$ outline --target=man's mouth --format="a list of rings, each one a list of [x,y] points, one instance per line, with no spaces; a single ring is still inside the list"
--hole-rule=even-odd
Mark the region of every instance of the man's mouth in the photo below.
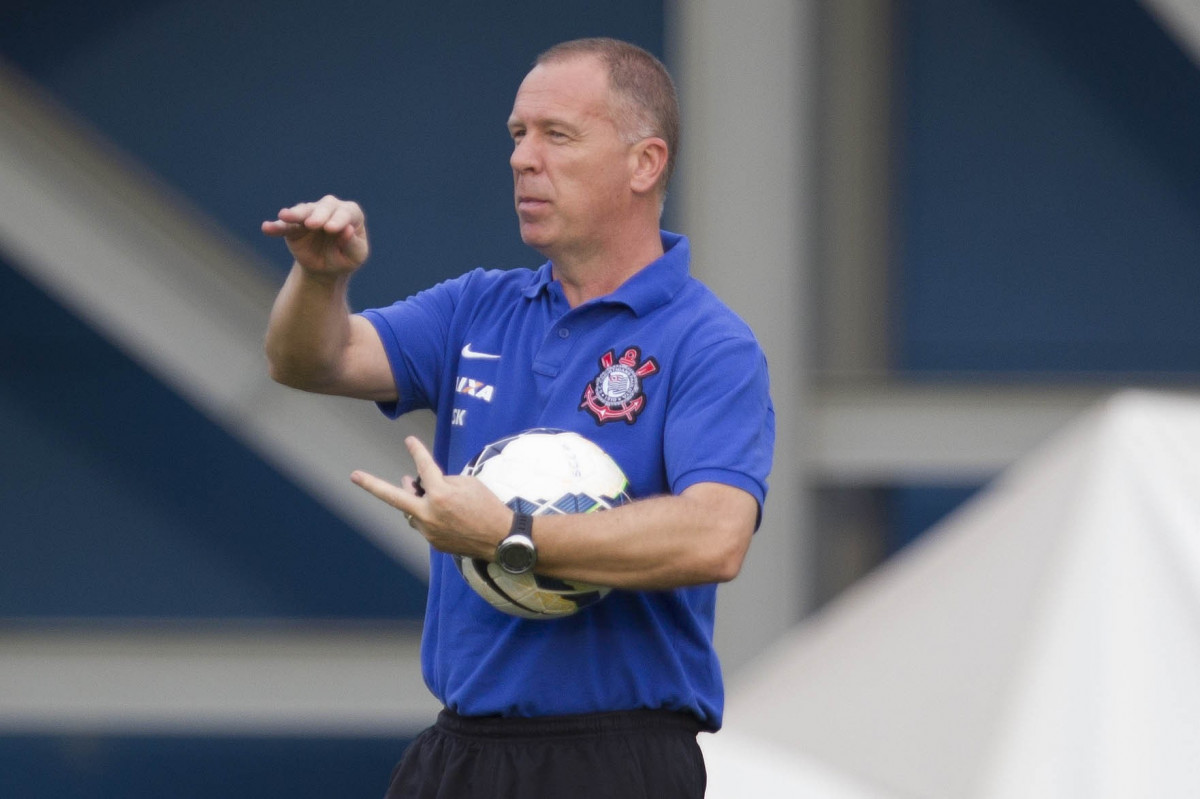
[[[518,196],[517,201],[517,209],[523,211],[532,211],[537,210],[548,205],[549,201],[541,198],[530,196]]]

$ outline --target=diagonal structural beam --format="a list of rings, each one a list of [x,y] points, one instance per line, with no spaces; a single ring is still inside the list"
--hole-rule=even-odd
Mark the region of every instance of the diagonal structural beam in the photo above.
[[[310,395],[274,385],[267,376],[261,341],[277,284],[268,271],[177,197],[91,135],[16,74],[0,67],[0,249],[22,273],[287,476],[424,580],[427,576],[428,545],[405,527],[394,510],[366,496],[348,482],[348,474],[357,467],[392,476],[410,468],[402,441],[408,433],[431,438],[432,416],[416,416],[392,425],[367,404]]]
[[[1184,51],[1188,53],[1194,62],[1200,67],[1200,5],[1194,0],[1141,0],[1151,14],[1176,41]]]

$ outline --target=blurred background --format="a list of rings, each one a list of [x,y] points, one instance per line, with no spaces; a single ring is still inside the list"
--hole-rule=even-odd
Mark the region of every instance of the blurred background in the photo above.
[[[426,415],[392,424],[366,404],[309,397],[269,383],[260,347],[269,308],[290,263],[282,243],[261,237],[258,224],[282,206],[332,193],[363,203],[373,239],[372,261],[352,285],[355,308],[383,305],[474,267],[538,266],[513,224],[506,120],[516,88],[538,52],[561,40],[598,34],[628,39],[662,56],[676,77],[684,109],[684,143],[664,225],[692,236],[696,272],[752,324],[768,352],[781,434],[767,513],[742,577],[723,589],[717,640],[731,680],[775,641],[879,566],[1095,402],[1124,387],[1200,389],[1200,11],[1191,0],[636,0],[529,2],[228,2],[15,0],[0,7],[0,796],[380,796],[407,740],[437,712],[421,681],[416,657],[426,552],[391,515],[348,483],[353,467],[398,476],[410,468],[400,439],[432,431]]]

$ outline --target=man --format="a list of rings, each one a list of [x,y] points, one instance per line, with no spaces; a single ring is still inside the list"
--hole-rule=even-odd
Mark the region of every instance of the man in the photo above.
[[[688,241],[658,226],[677,147],[678,113],[673,85],[661,63],[637,46],[603,38],[560,44],[540,56],[518,90],[510,118],[515,203],[522,240],[549,259],[539,270],[474,271],[391,306],[354,315],[347,310],[346,283],[369,255],[364,216],[358,205],[332,197],[282,210],[262,230],[285,238],[296,262],[273,308],[266,344],[273,378],[296,388],[374,400],[392,416],[420,407],[434,408],[439,419],[432,453],[416,438],[406,442],[418,474],[395,485],[360,471],[352,481],[400,511],[433,548],[422,652],[424,679],[447,709],[405,752],[388,796],[616,796],[699,797],[706,779],[695,734],[720,727],[724,689],[712,642],[716,584],[736,577],[757,525],[773,448],[774,423],[764,359],[749,329],[688,273]],[[522,519],[475,480],[457,473],[488,442],[535,426],[575,430],[601,445],[627,473],[636,502],[602,513]],[[475,595],[456,571],[451,554],[491,560],[512,532],[531,532],[537,573],[615,587],[602,602],[564,620],[530,621],[504,615]]]

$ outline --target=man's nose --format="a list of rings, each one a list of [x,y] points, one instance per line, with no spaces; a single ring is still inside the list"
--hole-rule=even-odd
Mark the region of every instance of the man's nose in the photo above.
[[[510,165],[514,171],[522,172],[536,169],[538,161],[535,145],[527,134],[516,143],[510,157]]]

